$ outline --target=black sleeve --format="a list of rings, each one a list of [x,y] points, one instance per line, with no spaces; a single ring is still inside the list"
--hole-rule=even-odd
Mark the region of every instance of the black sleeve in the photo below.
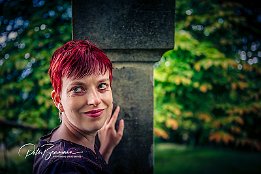
[[[48,166],[49,167],[45,170],[44,174],[80,174],[82,173],[91,174],[94,172],[87,170],[89,169],[85,167],[75,163],[66,161],[57,161],[52,164]]]

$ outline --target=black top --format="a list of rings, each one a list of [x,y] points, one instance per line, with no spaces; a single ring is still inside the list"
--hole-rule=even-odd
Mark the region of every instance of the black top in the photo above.
[[[108,166],[99,151],[96,145],[95,148],[95,153],[90,149],[81,145],[68,141],[61,139],[54,142],[50,142],[51,134],[52,136],[53,130],[51,133],[42,137],[39,142],[38,147],[35,151],[35,157],[33,167],[33,174],[78,174],[82,173],[87,174],[110,174]]]

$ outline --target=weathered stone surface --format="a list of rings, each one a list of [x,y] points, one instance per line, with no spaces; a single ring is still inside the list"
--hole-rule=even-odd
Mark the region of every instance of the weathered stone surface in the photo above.
[[[171,49],[173,45],[174,35],[174,5],[173,0],[97,0],[93,1],[79,0],[73,1],[73,27],[74,39],[88,38],[99,45],[103,49]]]
[[[114,100],[122,109],[120,115],[125,121],[125,127],[124,138],[113,154],[110,163],[113,169],[113,173],[124,173],[128,174],[135,173],[152,173],[153,169],[153,147],[152,149],[153,141],[153,97],[152,93],[153,89],[152,76],[153,70],[151,64],[145,64],[129,63],[114,63],[114,71],[113,92]]]
[[[160,60],[161,57],[165,50],[145,50],[132,50],[125,49],[121,50],[104,50],[106,54],[110,59],[113,62],[149,62],[153,63]]]

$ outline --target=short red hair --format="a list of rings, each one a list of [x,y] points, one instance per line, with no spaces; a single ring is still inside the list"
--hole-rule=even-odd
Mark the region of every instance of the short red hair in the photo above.
[[[76,79],[78,78],[82,78],[87,75],[96,74],[105,74],[108,70],[109,72],[110,84],[112,81],[112,64],[108,57],[106,56],[104,52],[95,46],[94,44],[87,40],[73,40],[68,42],[56,50],[52,56],[48,73],[49,73],[51,82],[53,87],[55,91],[59,93],[61,92],[62,78],[63,77],[71,78],[72,77]]]

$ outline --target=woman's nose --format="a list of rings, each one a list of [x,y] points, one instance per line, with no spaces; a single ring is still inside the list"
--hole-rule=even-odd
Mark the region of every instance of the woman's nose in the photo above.
[[[93,90],[91,91],[90,91],[87,97],[87,101],[88,105],[98,106],[101,102],[100,96],[99,95],[97,91]]]

